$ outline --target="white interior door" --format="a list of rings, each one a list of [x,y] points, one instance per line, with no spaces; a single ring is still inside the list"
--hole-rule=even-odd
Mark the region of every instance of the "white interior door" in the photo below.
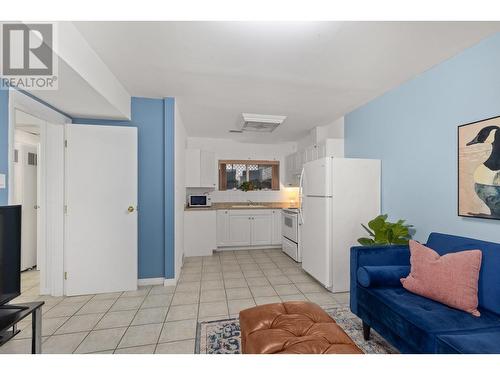
[[[34,267],[37,263],[37,214],[36,210],[37,202],[37,158],[38,148],[34,145],[22,145],[20,149],[22,151],[22,155],[20,159],[22,164],[21,168],[22,178],[21,197],[22,195],[22,223],[21,270],[25,270]]]
[[[45,191],[43,176],[43,166],[41,165],[43,161],[42,150],[42,145],[38,143],[37,148],[37,174],[36,205],[37,239],[37,243],[36,260],[37,270],[40,271],[42,266],[42,259],[45,255],[44,240],[45,242],[45,221],[43,212],[47,208],[41,207],[42,201],[45,207],[44,197]],[[45,126],[43,126],[43,130],[41,132],[45,130]]]
[[[133,290],[137,288],[138,257],[137,246],[137,128],[71,124],[66,127],[66,200],[67,210],[65,232],[65,270],[66,274],[65,289],[66,295],[78,295]]]

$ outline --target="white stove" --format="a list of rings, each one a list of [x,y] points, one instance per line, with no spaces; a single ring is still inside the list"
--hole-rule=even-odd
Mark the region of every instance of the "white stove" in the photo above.
[[[299,242],[300,235],[298,215],[300,214],[298,209],[289,208],[282,210],[282,250],[293,259],[297,262],[301,262],[301,254]]]

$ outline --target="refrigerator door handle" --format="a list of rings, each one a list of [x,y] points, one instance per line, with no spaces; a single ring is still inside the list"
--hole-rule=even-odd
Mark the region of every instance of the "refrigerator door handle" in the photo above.
[[[303,180],[304,172],[304,168],[302,168],[299,181],[299,198],[300,208],[302,205],[303,187]]]
[[[302,211],[303,207],[303,184],[304,168],[302,168],[299,181],[299,211],[298,209],[299,215],[299,225],[303,225],[304,224],[304,220]]]
[[[304,224],[303,207],[302,201],[300,207],[298,210],[298,220],[299,218],[298,222],[299,226],[303,225]]]

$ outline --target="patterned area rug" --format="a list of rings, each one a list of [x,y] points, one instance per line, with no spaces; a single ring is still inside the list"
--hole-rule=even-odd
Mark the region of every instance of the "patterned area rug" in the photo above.
[[[202,322],[198,323],[196,338],[196,344],[195,353],[206,354],[241,354],[240,328],[238,318],[221,320]],[[372,329],[371,338],[368,342],[363,339],[361,320],[351,313],[348,307],[339,307],[325,310],[349,336],[364,353],[369,354],[394,354],[399,352],[394,348]]]

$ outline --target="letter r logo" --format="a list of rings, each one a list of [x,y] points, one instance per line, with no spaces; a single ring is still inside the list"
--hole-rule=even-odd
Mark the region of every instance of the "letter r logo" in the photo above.
[[[3,57],[2,61],[3,65],[3,75],[23,76],[32,75],[40,76],[53,74],[53,53],[52,49],[53,43],[53,35],[52,24],[3,24],[2,35]]]

